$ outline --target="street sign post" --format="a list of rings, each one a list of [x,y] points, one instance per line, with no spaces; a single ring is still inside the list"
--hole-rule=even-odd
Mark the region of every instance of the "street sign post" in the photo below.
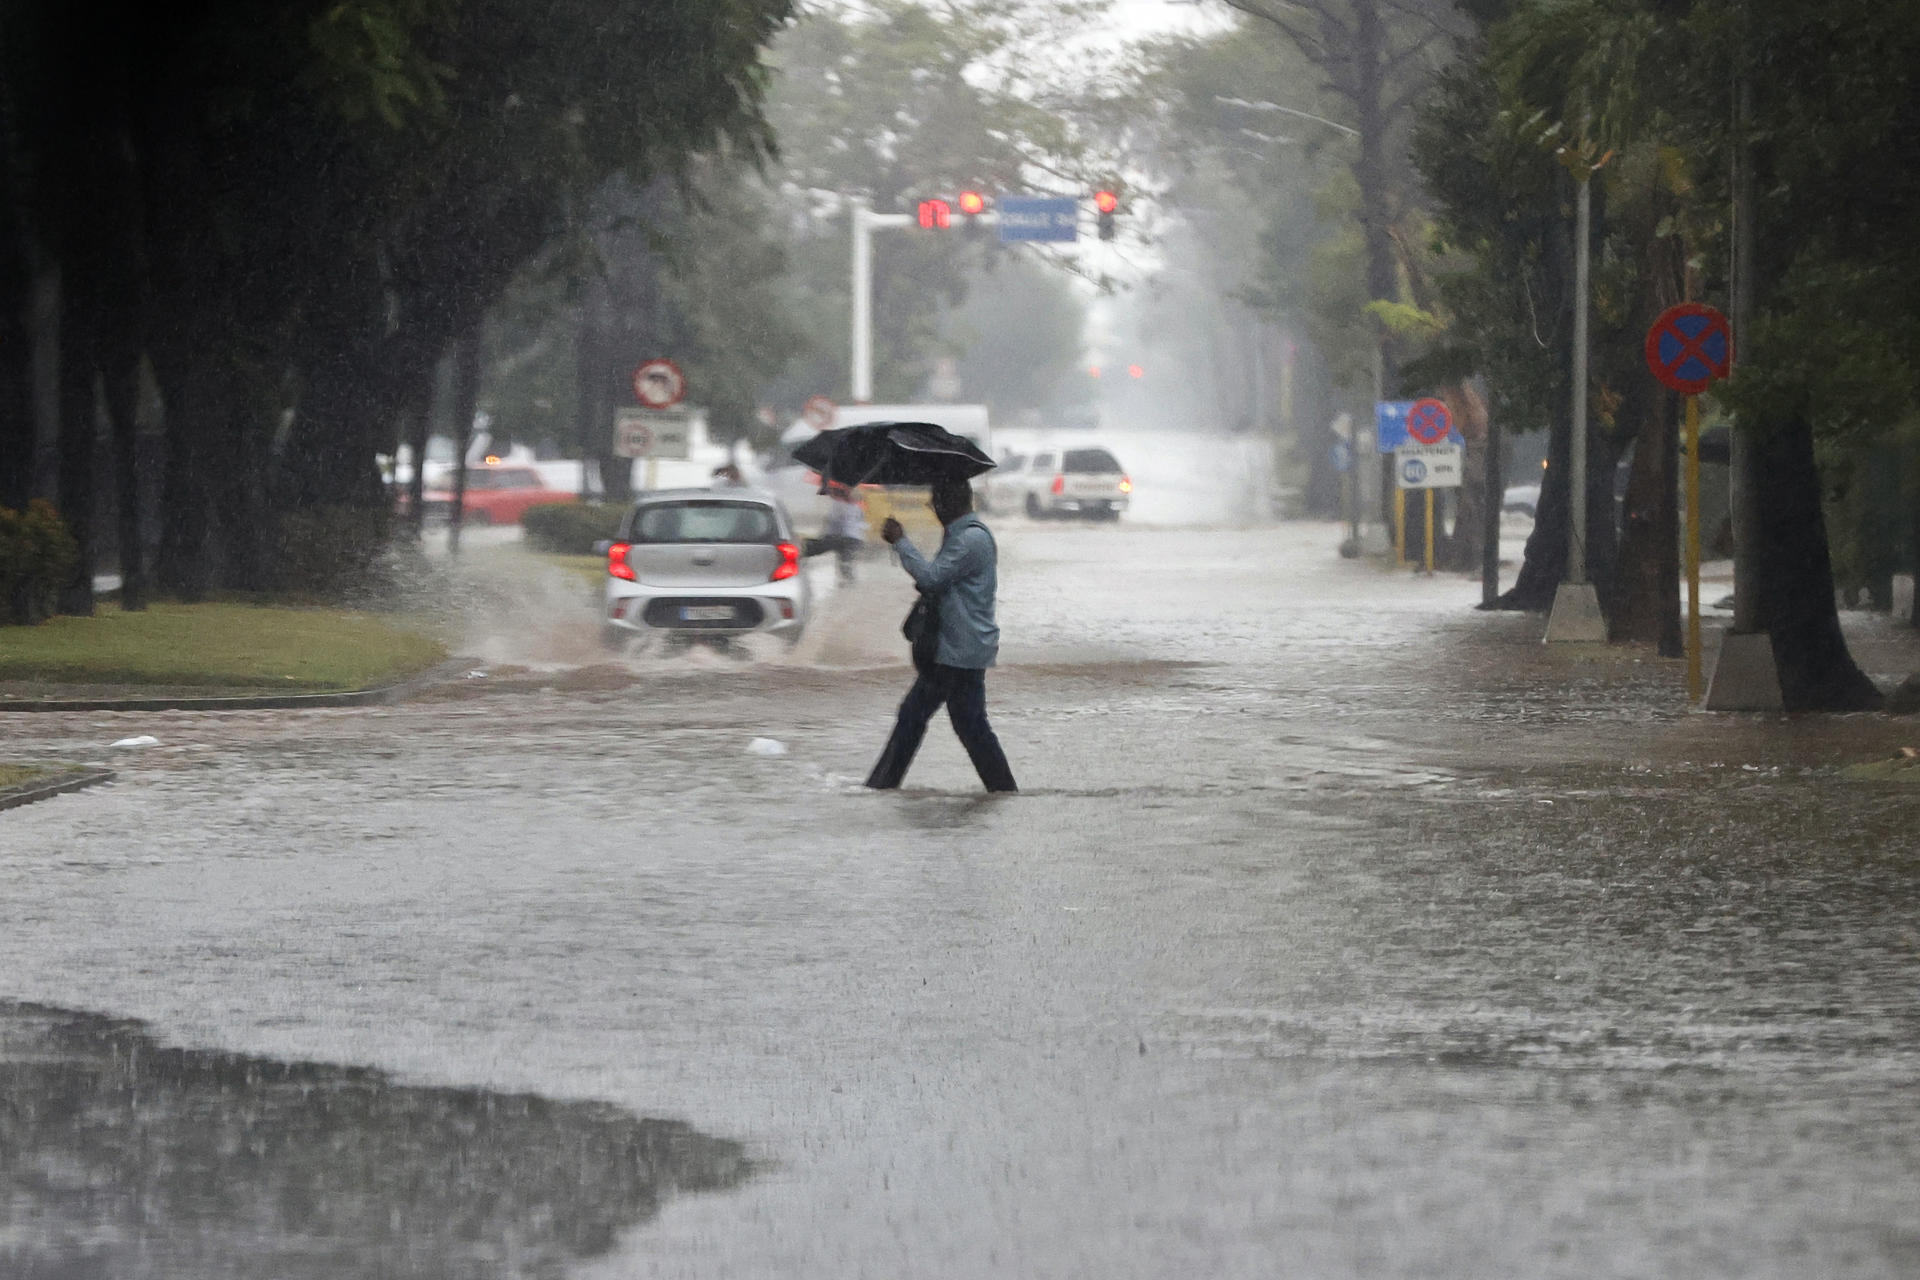
[[[678,404],[685,398],[687,387],[685,375],[673,361],[663,358],[646,360],[633,371],[632,384],[636,400],[643,406],[652,409],[666,409]]]
[[[1463,448],[1454,444],[1413,444],[1394,450],[1397,483],[1401,489],[1427,489],[1459,487],[1463,482]]]
[[[1699,412],[1697,398],[1713,381],[1730,375],[1733,357],[1733,333],[1726,317],[1714,308],[1696,303],[1683,303],[1668,309],[1651,326],[1645,345],[1645,358],[1655,379],[1685,397],[1685,473],[1686,513],[1685,554],[1688,595],[1687,643],[1689,700],[1699,701],[1703,693],[1700,590]]]
[[[1463,482],[1463,447],[1457,444],[1416,442],[1395,449],[1397,541],[1404,561],[1405,490],[1424,490],[1424,558],[1426,572],[1434,572],[1435,489],[1459,487]],[[1410,434],[1433,434],[1444,440],[1451,427],[1450,415],[1438,401],[1424,401],[1420,404],[1440,407],[1443,418],[1421,413],[1419,405],[1409,419]]]
[[[658,460],[685,460],[691,457],[692,439],[700,411],[685,408],[659,409],[629,406],[617,409],[611,450],[616,457],[647,460],[645,488],[657,488]]]
[[[1077,240],[1079,200],[1071,197],[1002,196],[994,201],[998,214],[998,235],[1001,242],[1072,242]]]
[[[1376,401],[1376,444],[1379,452],[1397,454],[1410,446],[1459,446],[1463,439],[1454,428],[1451,411],[1443,401],[1434,397],[1410,401]],[[1436,484],[1408,484],[1404,477],[1404,469],[1396,463],[1395,507],[1395,564],[1405,565],[1405,488],[1455,487],[1461,482],[1457,479]],[[1430,572],[1432,567],[1432,495],[1428,493],[1426,514],[1429,531],[1426,558]],[[1430,464],[1423,460],[1420,465],[1423,472]],[[1456,460],[1453,473],[1458,476],[1459,464]]]

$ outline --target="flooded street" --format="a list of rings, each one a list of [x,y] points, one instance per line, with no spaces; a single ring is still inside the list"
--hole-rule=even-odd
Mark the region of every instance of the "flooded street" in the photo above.
[[[0,1028],[0,1272],[12,1277],[438,1276],[721,1277],[1900,1277],[1920,1270],[1920,854],[1914,789],[1842,772],[1916,739],[1911,719],[1706,717],[1685,708],[1683,664],[1636,651],[1547,651],[1540,617],[1474,614],[1478,580],[1409,578],[1334,556],[1338,527],[1083,526],[1000,518],[1002,661],[988,703],[1023,793],[987,799],[942,717],[901,794],[861,788],[905,687],[905,575],[871,561],[793,654],[687,652],[607,666],[571,586],[517,592],[531,612],[475,619],[476,676],[419,702],[353,711],[14,715],[4,722],[20,754],[109,760],[117,782],[0,817]],[[1896,627],[1865,622],[1855,651],[1877,676],[1920,667]],[[140,732],[159,746],[111,754],[106,744]]]

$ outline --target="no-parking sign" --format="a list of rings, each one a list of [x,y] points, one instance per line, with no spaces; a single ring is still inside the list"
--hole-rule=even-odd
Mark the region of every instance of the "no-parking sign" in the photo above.
[[[686,376],[673,361],[663,358],[655,358],[644,362],[635,369],[632,376],[632,385],[636,399],[642,406],[652,409],[665,409],[681,403],[687,392]]]
[[[1704,394],[1711,382],[1728,377],[1733,361],[1733,335],[1726,316],[1712,307],[1696,303],[1682,303],[1663,312],[1650,329],[1645,346],[1645,356],[1651,372],[1665,386],[1686,396]]]

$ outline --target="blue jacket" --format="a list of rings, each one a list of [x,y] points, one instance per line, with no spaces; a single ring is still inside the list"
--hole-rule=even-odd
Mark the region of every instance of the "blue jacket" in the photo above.
[[[936,661],[943,665],[965,668],[987,668],[996,665],[999,632],[995,619],[995,596],[997,585],[997,552],[993,538],[977,515],[967,512],[946,528],[939,551],[930,563],[905,535],[894,544],[903,566],[923,593],[939,593],[940,630]]]

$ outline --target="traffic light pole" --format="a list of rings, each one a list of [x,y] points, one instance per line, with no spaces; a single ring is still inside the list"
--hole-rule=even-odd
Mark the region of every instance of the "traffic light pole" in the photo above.
[[[906,227],[915,224],[915,218],[904,214],[879,214],[872,212],[864,198],[850,200],[852,245],[851,262],[851,398],[853,403],[871,403],[873,396],[872,307],[872,232],[877,229]]]

